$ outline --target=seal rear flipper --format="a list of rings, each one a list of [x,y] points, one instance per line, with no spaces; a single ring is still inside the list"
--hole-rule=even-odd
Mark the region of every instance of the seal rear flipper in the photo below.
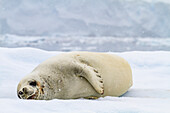
[[[99,94],[103,95],[104,93],[104,87],[103,78],[102,80],[100,73],[97,71],[98,70],[92,67],[87,65],[88,64],[84,64],[77,62],[75,62],[75,67],[77,71],[74,72],[80,72],[78,73],[74,73],[77,75],[81,77],[83,77],[88,80],[88,81]]]

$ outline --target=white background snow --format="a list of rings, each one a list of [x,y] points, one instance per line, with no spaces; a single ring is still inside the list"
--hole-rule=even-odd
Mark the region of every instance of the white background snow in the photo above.
[[[121,97],[107,97],[94,100],[77,99],[75,100],[58,100],[58,99],[47,101],[43,100],[37,101],[39,100],[22,100],[17,97],[16,89],[18,83],[23,77],[29,73],[40,63],[46,59],[62,52],[52,51],[50,52],[32,48],[0,48],[0,78],[1,76],[0,83],[0,113],[33,113],[41,112],[42,113],[59,113],[57,112],[64,113],[169,113],[170,111],[169,107],[170,105],[170,52],[157,51],[153,52],[135,52],[112,53],[108,54],[116,54],[126,59],[130,64],[132,68],[133,74],[133,78],[134,82],[133,87],[130,88],[128,92]]]

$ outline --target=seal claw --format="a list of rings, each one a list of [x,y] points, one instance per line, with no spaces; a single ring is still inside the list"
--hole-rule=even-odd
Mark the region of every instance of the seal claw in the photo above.
[[[94,67],[89,67],[92,68],[93,71],[91,71],[91,75],[92,83],[91,83],[98,93],[102,95],[104,94],[104,85],[103,80],[101,76],[102,75],[100,75],[98,70],[93,68]]]

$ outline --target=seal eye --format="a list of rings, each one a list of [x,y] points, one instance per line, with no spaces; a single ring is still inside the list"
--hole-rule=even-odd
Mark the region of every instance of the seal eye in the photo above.
[[[37,84],[36,81],[32,81],[34,82],[30,82],[29,85],[34,86],[38,85]]]

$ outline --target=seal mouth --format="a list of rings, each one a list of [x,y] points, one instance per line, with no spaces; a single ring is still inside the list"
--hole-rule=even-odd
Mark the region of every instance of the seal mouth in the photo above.
[[[27,99],[37,99],[38,95],[38,90],[37,92],[28,97]]]

